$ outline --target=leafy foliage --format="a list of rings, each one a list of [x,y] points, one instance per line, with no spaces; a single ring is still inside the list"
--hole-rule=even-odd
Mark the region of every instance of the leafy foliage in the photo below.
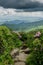
[[[42,30],[39,31],[41,32],[41,36],[40,37],[36,37],[36,38],[33,36],[31,37],[31,39],[26,40],[28,41],[29,40],[29,42],[27,42],[28,47],[33,51],[29,55],[26,61],[26,65],[43,65],[43,36],[42,35],[43,35],[43,33]],[[32,35],[34,35],[33,33]],[[30,40],[32,40],[32,42]],[[36,33],[36,30],[35,33]],[[33,39],[32,38],[33,37]],[[31,43],[30,42],[31,42]]]
[[[21,37],[20,39],[18,35],[17,34],[17,33],[15,33],[10,30],[8,30],[10,29],[5,26],[0,26],[0,65],[14,65],[14,61],[11,56],[10,53],[12,49],[19,48],[23,46],[24,45],[32,50],[31,51],[31,52],[26,60],[26,65],[43,65],[43,30],[42,29],[34,31],[31,31],[27,33],[22,32],[18,33],[21,35]],[[42,34],[38,37],[34,37],[34,36],[39,30],[41,33]]]
[[[39,48],[38,46],[37,50],[32,51],[32,52],[28,57],[26,63],[26,65],[43,65],[43,51],[40,46]]]
[[[12,33],[6,26],[0,26],[0,65],[8,65],[12,64],[13,65],[13,60],[11,56],[10,55],[11,50],[17,47],[20,47],[22,44],[21,40],[19,40],[18,35],[16,33]]]

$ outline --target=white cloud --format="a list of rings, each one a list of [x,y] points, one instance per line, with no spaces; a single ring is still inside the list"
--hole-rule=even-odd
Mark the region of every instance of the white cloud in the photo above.
[[[30,19],[32,16],[34,20],[39,19],[40,18],[38,17],[43,18],[43,11],[31,12],[23,12],[23,10],[20,12],[16,12],[19,10],[15,9],[9,9],[11,8],[6,9],[2,7],[0,7],[0,21],[6,21],[10,20],[8,21],[12,20],[16,20],[21,19],[22,20],[23,19],[28,20],[30,16]],[[36,18],[37,19],[35,19],[35,18]]]
[[[38,1],[42,3],[43,3],[43,0],[36,0]]]
[[[41,3],[43,3],[43,0],[31,0],[33,1],[37,1]]]
[[[0,7],[0,15],[12,15],[16,13],[16,9],[9,9],[11,8],[6,9],[2,7]]]
[[[43,11],[31,12],[26,12],[20,11],[22,12],[17,12],[17,9],[12,9],[10,8],[6,9],[2,7],[0,7],[0,15],[5,15],[5,16],[9,15],[12,16],[10,15],[14,16],[12,15],[19,16],[32,16],[39,17],[43,17]]]

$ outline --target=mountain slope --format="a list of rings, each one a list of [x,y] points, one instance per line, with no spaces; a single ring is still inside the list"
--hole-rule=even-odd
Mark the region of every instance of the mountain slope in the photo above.
[[[35,28],[39,26],[43,26],[43,20],[34,22],[32,22],[20,21],[16,20],[16,21],[7,22],[2,25],[5,25],[11,29],[17,31],[22,31],[27,30],[33,28]],[[17,24],[17,22],[18,22],[18,23]]]
[[[37,30],[34,31],[30,31],[31,32],[25,33],[25,32],[18,32],[17,34],[16,31],[13,31],[13,32],[8,28],[6,26],[0,26],[0,65],[13,65],[16,64],[19,65],[19,63],[21,63],[22,62],[23,64],[26,63],[26,65],[29,65],[30,64],[30,65],[33,64],[33,65],[36,65],[37,64],[37,65],[43,65],[43,29],[40,29],[40,30],[37,29]],[[19,38],[19,34],[21,35],[21,38]],[[11,55],[11,52],[13,53],[13,55]],[[40,61],[41,61],[41,64],[40,64]],[[20,50],[18,51],[18,49]],[[35,63],[33,63],[34,61]],[[15,50],[15,53],[14,53]],[[20,33],[18,34],[18,33]],[[28,58],[26,59],[26,58]],[[37,62],[37,61],[39,61]],[[38,34],[38,35],[37,35]],[[17,52],[16,51],[17,51]],[[36,59],[37,59],[37,60]],[[39,62],[39,63],[38,63]],[[22,65],[22,64],[21,65]]]
[[[5,26],[0,26],[0,65],[11,65],[12,64],[13,65],[13,61],[11,55],[10,54],[11,50],[17,47],[17,48],[21,46],[22,44],[21,40],[19,39],[17,34],[12,32],[13,31],[9,31],[11,30]],[[4,60],[3,61],[3,59],[4,59]]]

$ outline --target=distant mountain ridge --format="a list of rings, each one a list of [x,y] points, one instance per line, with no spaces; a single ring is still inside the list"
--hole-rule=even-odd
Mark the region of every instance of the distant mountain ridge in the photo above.
[[[16,21],[6,22],[2,25],[5,25],[11,29],[14,30],[19,31],[20,30],[24,30],[34,28],[39,26],[43,26],[43,20],[38,21],[34,22],[28,22],[24,21],[20,20],[22,21],[18,20],[14,20]]]

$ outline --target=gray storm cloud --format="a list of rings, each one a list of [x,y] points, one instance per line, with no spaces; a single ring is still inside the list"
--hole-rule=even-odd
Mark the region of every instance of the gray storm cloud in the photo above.
[[[12,8],[19,9],[23,9],[25,11],[43,11],[43,0],[0,0],[0,6],[2,6],[6,8]]]

